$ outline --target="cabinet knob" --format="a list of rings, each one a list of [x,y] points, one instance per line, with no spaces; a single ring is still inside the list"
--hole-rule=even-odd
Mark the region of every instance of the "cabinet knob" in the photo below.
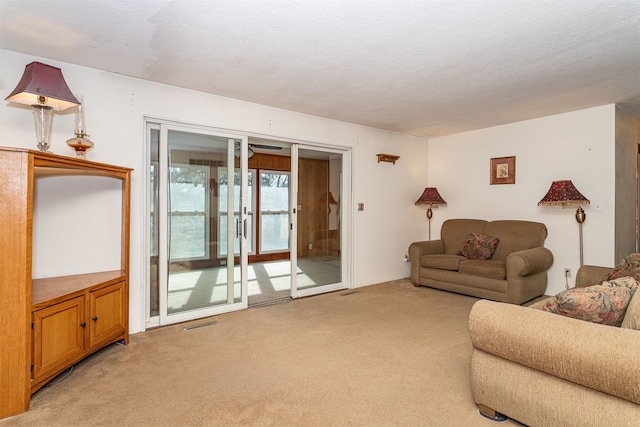
[[[86,327],[86,323],[85,322],[81,322],[83,323],[80,323],[81,328],[82,327]]]
[[[97,321],[98,319],[99,318],[95,316],[93,317],[92,318],[93,321]]]

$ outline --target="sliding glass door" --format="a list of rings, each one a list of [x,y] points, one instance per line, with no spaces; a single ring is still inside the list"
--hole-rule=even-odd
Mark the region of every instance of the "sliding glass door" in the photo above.
[[[241,135],[160,121],[147,123],[147,141],[149,148],[148,206],[149,246],[147,308],[148,327],[186,321],[290,298],[302,297],[350,287],[349,262],[350,245],[347,230],[351,229],[350,194],[350,151]]]
[[[293,154],[294,159],[292,168],[296,174],[295,200],[292,209],[296,216],[295,244],[291,246],[297,249],[292,252],[292,263],[295,267],[294,286],[295,296],[306,296],[346,288],[348,284],[345,254],[349,239],[345,231],[345,225],[348,220],[348,210],[344,210],[346,195],[345,188],[350,188],[349,183],[344,180],[348,152],[310,146],[300,145],[294,147]]]
[[[157,231],[152,230],[152,247],[157,247],[158,307],[160,324],[175,323],[247,307],[246,281],[243,276],[242,260],[247,258],[247,241],[251,218],[247,213],[251,205],[247,197],[248,180],[243,168],[242,154],[247,152],[246,138],[161,124],[158,133],[158,161],[151,180],[157,182],[155,196],[152,200],[152,227],[157,227]]]

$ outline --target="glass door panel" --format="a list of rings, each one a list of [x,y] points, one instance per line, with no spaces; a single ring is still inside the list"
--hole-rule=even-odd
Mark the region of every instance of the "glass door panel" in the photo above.
[[[297,296],[303,296],[346,288],[343,242],[343,220],[344,216],[342,207],[343,195],[343,167],[344,153],[337,151],[323,150],[318,148],[300,146],[297,151],[297,186],[296,201],[297,211],[296,218],[297,222],[296,263],[296,284]]]
[[[246,203],[242,197],[246,193],[247,181],[242,175],[241,153],[246,153],[246,139],[240,137],[208,133],[202,131],[168,126],[161,126],[159,170],[165,172],[154,174],[159,183],[160,236],[159,241],[160,325],[193,319],[247,307],[246,285],[243,281],[242,259],[246,259],[246,238],[247,234]],[[234,176],[229,180],[227,170],[234,170]]]
[[[221,231],[226,230],[229,225],[228,214],[231,210],[227,202],[229,199],[229,182],[228,171],[226,167],[221,167],[219,170],[218,181],[220,198],[219,211],[219,221],[218,225],[220,232],[218,233],[221,237],[219,248],[219,257],[227,256],[227,250],[228,244],[226,234]],[[247,250],[249,254],[253,254],[254,241],[253,234],[254,236],[253,215],[254,195],[253,191],[254,185],[254,171],[248,171],[247,210],[246,218],[247,224]],[[232,209],[233,213],[233,224],[236,228],[240,228],[241,184],[241,174],[240,169],[234,170],[232,195],[233,205]],[[233,253],[236,257],[240,255],[240,234],[238,229],[234,235],[233,244]]]
[[[148,210],[148,238],[149,242],[148,249],[148,269],[147,273],[148,281],[147,304],[147,319],[158,319],[160,310],[159,283],[159,253],[158,249],[159,241],[159,181],[158,177],[159,159],[158,159],[160,135],[160,125],[153,123],[147,123],[147,130],[148,155],[149,162],[148,167],[149,169],[148,184],[148,201],[149,205]]]

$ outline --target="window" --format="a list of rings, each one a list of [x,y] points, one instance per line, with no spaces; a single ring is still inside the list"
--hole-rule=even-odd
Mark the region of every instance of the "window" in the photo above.
[[[260,252],[289,251],[289,215],[288,211],[289,203],[289,172],[283,172],[261,171],[260,176]]]
[[[208,225],[209,195],[205,183],[209,182],[209,166],[204,166],[181,164],[175,164],[170,167],[170,219],[171,223],[170,250],[171,260],[205,258],[209,256],[208,241],[209,229]]]

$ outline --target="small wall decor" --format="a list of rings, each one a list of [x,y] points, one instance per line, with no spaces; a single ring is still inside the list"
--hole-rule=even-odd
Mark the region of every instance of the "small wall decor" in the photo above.
[[[382,161],[385,162],[390,162],[394,164],[395,166],[396,161],[401,157],[399,156],[388,154],[377,154],[378,162],[378,163]]]
[[[490,158],[490,185],[501,184],[515,184],[516,170],[516,156],[509,156],[511,157]]]

